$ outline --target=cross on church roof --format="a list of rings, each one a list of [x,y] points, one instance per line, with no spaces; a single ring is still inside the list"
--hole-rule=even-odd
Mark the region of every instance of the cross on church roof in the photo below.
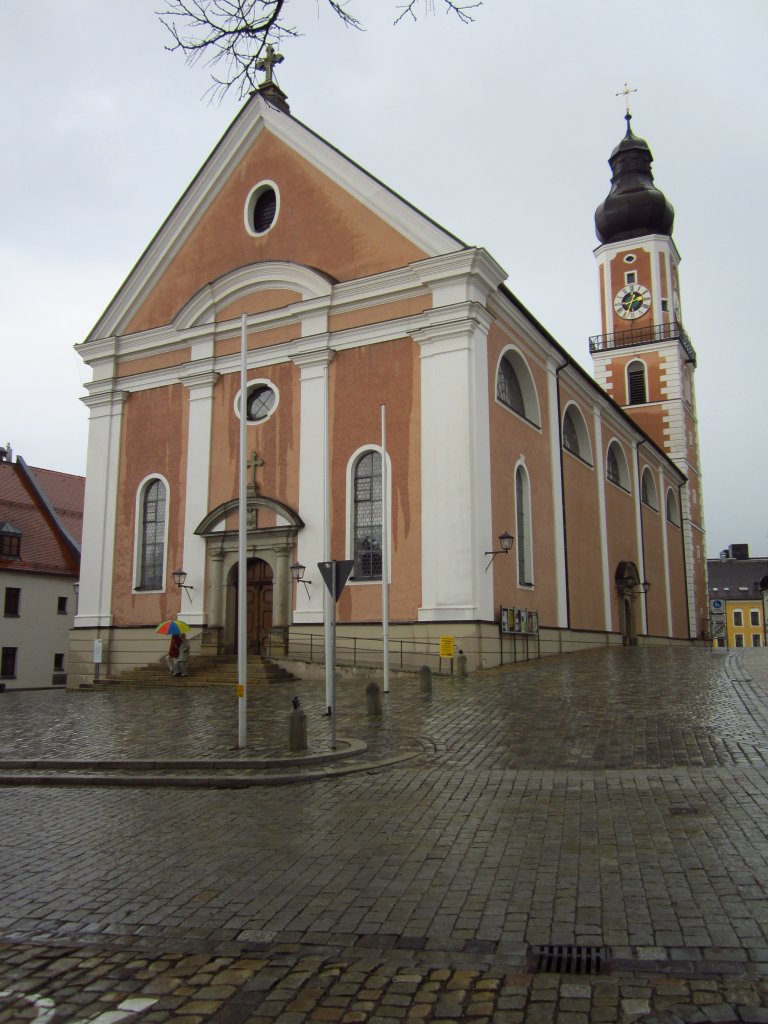
[[[266,47],[266,56],[259,59],[256,63],[256,69],[260,71],[265,71],[265,79],[261,87],[273,84],[274,66],[284,61],[284,56],[276,51],[270,42]]]
[[[631,93],[636,93],[637,89],[628,87],[628,83],[624,82],[624,88],[614,95],[619,96],[623,95],[625,99],[626,113],[631,116],[629,106],[629,100],[628,98]]]

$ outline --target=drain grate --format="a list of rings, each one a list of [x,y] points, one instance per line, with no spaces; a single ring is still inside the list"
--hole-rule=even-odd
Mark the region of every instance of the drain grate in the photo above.
[[[528,968],[530,973],[556,973],[590,975],[607,973],[610,965],[610,948],[601,946],[562,945],[541,945],[528,948]]]

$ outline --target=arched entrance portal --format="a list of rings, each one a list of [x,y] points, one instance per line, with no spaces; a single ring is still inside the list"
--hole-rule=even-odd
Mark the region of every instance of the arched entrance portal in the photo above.
[[[640,583],[640,579],[635,562],[623,561],[618,564],[615,575],[619,604],[619,617],[623,646],[635,646],[638,642],[636,619],[636,599]]]
[[[275,654],[285,642],[290,620],[291,582],[290,563],[294,555],[297,533],[305,525],[296,512],[277,500],[260,495],[249,495],[247,504],[248,522],[246,543],[247,553],[247,623],[248,650],[252,653],[265,653],[265,642],[269,637],[269,651]],[[238,500],[234,499],[211,511],[196,529],[196,533],[205,538],[208,594],[207,607],[208,626],[204,634],[204,643],[218,652],[232,654],[237,652],[237,600],[239,571]]]
[[[273,625],[274,593],[273,571],[269,563],[260,558],[249,558],[247,565],[247,586],[246,609],[247,651],[252,654],[263,654]],[[235,563],[230,570],[228,584],[228,611],[226,620],[228,624],[226,647],[233,652],[237,650],[238,642],[239,564]]]

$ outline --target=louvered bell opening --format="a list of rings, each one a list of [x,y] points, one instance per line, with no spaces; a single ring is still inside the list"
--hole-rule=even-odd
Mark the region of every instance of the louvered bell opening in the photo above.
[[[258,197],[254,206],[253,215],[253,228],[256,233],[262,233],[266,231],[271,227],[276,215],[277,197],[275,191],[270,188],[266,188]]]

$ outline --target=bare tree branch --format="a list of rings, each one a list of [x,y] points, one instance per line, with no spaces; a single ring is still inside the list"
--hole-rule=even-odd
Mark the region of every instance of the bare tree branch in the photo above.
[[[463,3],[456,0],[443,0],[447,13],[455,13],[463,23],[473,22],[474,18],[468,12],[482,6],[484,0],[476,0],[470,3]],[[399,4],[400,12],[395,19],[395,25],[408,15],[416,22],[417,18],[415,9],[421,1],[429,13],[435,13],[435,0],[406,0],[406,2]]]
[[[156,12],[173,39],[166,49],[183,53],[188,64],[194,65],[201,61],[211,68],[212,85],[210,91],[221,97],[232,88],[236,88],[238,97],[242,98],[259,87],[257,72],[268,44],[300,35],[299,29],[284,20],[284,12],[290,0],[167,0],[168,9]],[[348,10],[354,0],[324,0],[347,28],[363,30],[362,23]],[[466,24],[474,19],[468,12],[482,5],[483,0],[442,0],[448,13],[454,13]],[[395,25],[407,15],[417,21],[417,10],[421,5],[427,13],[434,13],[435,0],[404,0],[395,21]]]

